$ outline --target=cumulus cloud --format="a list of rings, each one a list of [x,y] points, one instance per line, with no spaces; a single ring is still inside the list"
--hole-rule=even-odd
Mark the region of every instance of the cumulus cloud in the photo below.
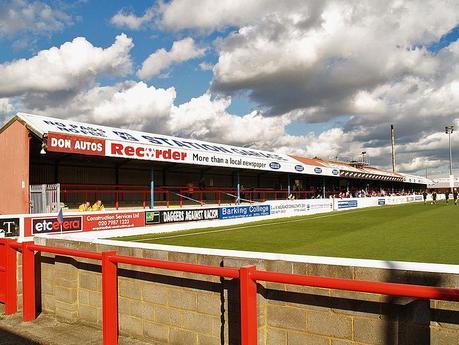
[[[52,32],[61,30],[67,25],[72,23],[71,17],[61,10],[51,6],[41,1],[10,0],[0,1],[0,37],[11,36],[20,32],[48,34]]]
[[[204,139],[219,142],[243,145],[247,144],[254,147],[265,148],[271,148],[275,146],[273,143],[285,134],[285,127],[290,121],[286,118],[279,117],[275,118],[269,118],[263,117],[260,113],[255,111],[243,116],[239,116],[231,114],[227,110],[231,103],[230,98],[222,98],[212,99],[210,94],[207,93],[199,97],[194,98],[188,102],[175,107],[172,110],[169,123],[169,128],[172,132],[185,137],[190,137]]]
[[[29,59],[22,59],[0,64],[0,97],[6,97],[22,95],[26,93],[43,92],[57,92],[77,90],[100,75],[105,74],[123,76],[131,71],[132,65],[129,52],[133,45],[132,40],[122,33],[109,48],[95,47],[83,37],[79,37],[60,46],[41,51],[35,56]]]
[[[271,114],[280,114],[296,109],[316,107],[326,107],[325,112],[333,116],[338,115],[336,110],[346,113],[352,111],[351,104],[357,92],[371,90],[379,85],[407,75],[428,77],[436,73],[439,67],[438,60],[422,46],[454,27],[459,19],[457,14],[446,8],[439,9],[436,2],[419,4],[398,2],[378,5],[374,2],[363,2],[358,6],[349,3],[329,1],[319,13],[312,11],[299,11],[294,15],[285,10],[276,16],[267,16],[254,24],[243,26],[236,32],[223,39],[219,44],[219,59],[214,69],[213,90],[227,94],[241,90],[248,91],[254,100],[270,109]],[[415,24],[413,18],[428,17],[427,22]],[[438,17],[445,19],[439,23]],[[307,3],[301,7],[307,9]],[[315,24],[306,25],[308,21]],[[400,29],[393,30],[394,25]]]
[[[33,105],[29,106],[31,112],[45,115],[56,116],[60,118],[72,119],[87,122],[128,128],[142,130],[150,129],[162,132],[167,127],[166,124],[176,96],[175,88],[162,89],[149,86],[142,82],[126,81],[128,82],[121,82],[111,86],[96,86],[81,92],[66,102],[61,102],[57,105],[34,108]]]
[[[8,98],[0,98],[0,126],[2,126],[4,122],[8,119],[10,113],[13,112],[14,108],[13,104],[10,103],[10,99]]]
[[[332,156],[339,151],[352,156],[365,149],[372,157],[373,163],[390,166],[389,126],[392,122],[396,127],[398,156],[402,169],[419,169],[423,161],[442,165],[447,153],[447,143],[443,140],[427,144],[425,139],[443,131],[444,124],[453,123],[459,116],[459,67],[459,43],[453,43],[437,52],[430,51],[428,47],[459,24],[459,3],[431,1],[418,2],[408,1],[391,1],[383,3],[364,1],[353,3],[332,0],[317,2],[293,1],[280,4],[273,1],[225,1],[214,3],[206,0],[198,1],[175,0],[161,7],[163,25],[174,30],[193,29],[206,32],[230,26],[236,28],[227,35],[216,40],[218,61],[213,68],[212,92],[225,96],[242,93],[247,94],[264,110],[263,116],[280,117],[320,124],[344,118],[343,127],[325,131],[326,135],[283,136],[285,151],[301,147],[300,152]],[[319,140],[313,148],[307,145],[313,140]]]
[[[253,0],[249,1],[239,0],[221,0],[217,1],[209,0],[192,1],[186,0],[174,0],[169,3],[160,6],[160,10],[162,17],[161,21],[164,26],[173,30],[193,29],[206,30],[211,30],[220,29],[229,26],[241,26],[255,21],[261,17],[281,11],[292,11],[302,8],[303,0],[291,0],[284,2],[276,0]],[[320,6],[320,1],[308,1],[315,6]]]
[[[138,70],[137,74],[142,80],[147,80],[159,74],[164,70],[170,67],[171,65],[181,63],[204,55],[205,49],[197,46],[192,38],[188,37],[178,41],[175,41],[169,51],[162,48],[153,53],[143,62],[142,67]]]
[[[213,81],[208,92],[183,104],[176,104],[175,89],[156,88],[144,82],[127,81],[108,86],[97,85],[98,77],[105,74],[126,74],[131,66],[129,54],[132,43],[125,35],[111,46],[120,48],[110,54],[104,49],[73,41],[66,44],[88,53],[69,67],[63,63],[63,47],[53,48],[30,59],[1,64],[0,73],[8,78],[0,81],[0,97],[20,96],[23,108],[50,115],[77,118],[81,120],[210,140],[323,158],[356,158],[360,152],[366,151],[374,164],[390,167],[390,148],[389,125],[394,123],[396,130],[397,160],[400,169],[413,172],[445,165],[448,160],[448,142],[443,130],[444,124],[459,123],[459,43],[453,43],[434,53],[428,47],[459,23],[459,2],[426,0],[422,2],[395,0],[383,3],[368,0],[357,3],[329,0],[324,1],[224,0],[173,0],[155,6],[158,16],[154,18],[150,8],[141,17],[123,10],[112,18],[112,24],[138,30],[154,20],[163,28],[175,31],[183,30],[194,37],[211,33],[218,37],[214,43],[218,59],[215,66],[202,62],[198,68],[213,71]],[[165,72],[173,65],[202,56],[206,52],[190,37],[174,42],[170,50],[159,49],[148,57],[137,72],[139,78],[146,80]],[[237,117],[229,111],[232,97],[240,94],[248,95],[260,110]],[[304,122],[315,124],[322,131],[289,136],[287,129]],[[104,59],[92,58],[104,53]]]
[[[203,62],[199,64],[199,68],[204,71],[211,71],[213,69],[213,65],[209,63],[205,62]]]
[[[118,11],[111,19],[110,22],[114,25],[121,28],[127,28],[133,30],[138,30],[150,23],[155,16],[155,10],[151,7],[146,10],[143,16],[138,16],[131,12],[123,10]]]

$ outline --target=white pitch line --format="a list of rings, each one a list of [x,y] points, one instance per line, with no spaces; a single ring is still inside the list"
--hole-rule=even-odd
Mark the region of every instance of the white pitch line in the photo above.
[[[260,227],[270,225],[275,225],[288,223],[303,222],[305,221],[332,217],[340,215],[360,212],[364,211],[368,211],[368,209],[364,208],[363,209],[344,211],[345,213],[342,213],[343,211],[335,211],[336,213],[313,217],[309,217],[304,219],[299,219],[293,220],[268,223],[259,224],[242,226],[234,227],[223,229],[207,231],[202,231],[184,234],[180,234],[161,237],[152,237],[144,239],[135,240],[135,242],[147,242],[153,240],[158,240],[190,236],[201,235],[212,233],[217,233],[221,232],[237,230],[249,228]],[[400,206],[398,205],[387,205],[387,207]],[[383,209],[382,207],[380,208],[371,208],[374,209]]]

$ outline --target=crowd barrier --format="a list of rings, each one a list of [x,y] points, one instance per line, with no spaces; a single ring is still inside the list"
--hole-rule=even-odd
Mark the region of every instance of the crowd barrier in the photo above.
[[[263,271],[259,270],[254,266],[247,266],[236,268],[223,267],[158,260],[119,255],[115,251],[95,252],[41,245],[30,242],[19,243],[12,239],[0,239],[6,259],[1,269],[6,275],[5,285],[4,300],[6,314],[13,314],[17,312],[17,256],[16,251],[22,251],[22,313],[24,321],[31,321],[37,318],[36,296],[39,276],[37,278],[37,262],[40,258],[39,253],[48,253],[65,256],[89,259],[101,262],[102,280],[102,315],[103,341],[104,345],[113,345],[118,343],[118,264],[125,264],[144,267],[152,267],[172,271],[176,271],[207,275],[239,280],[240,302],[241,345],[256,345],[258,341],[257,308],[257,282],[270,282],[341,290],[431,300],[459,301],[459,290],[455,289],[418,285],[324,277]]]
[[[62,202],[71,208],[76,208],[81,204],[82,200],[104,200],[104,202],[117,210],[122,207],[140,207],[147,208],[151,203],[151,190],[143,186],[119,185],[72,185],[62,184],[61,197]],[[207,188],[201,189],[197,188],[189,189],[185,187],[162,186],[154,189],[153,198],[155,206],[159,206],[172,207],[177,206],[182,207],[186,205],[195,205],[216,204],[220,206],[222,204],[234,203],[237,197],[237,189],[233,188]],[[293,196],[297,199],[306,199],[314,196],[318,193],[313,190],[293,191],[281,190],[277,190],[270,188],[251,188],[249,189],[241,189],[240,194],[242,199],[250,203],[255,202],[264,202],[267,200],[284,200],[288,198],[289,194]],[[326,196],[336,194],[337,192],[329,190]]]
[[[208,205],[191,207],[143,209],[94,212],[64,212],[64,219],[58,220],[56,213],[41,214],[6,215],[0,217],[0,237],[29,237],[40,234],[56,234],[80,232],[140,228],[154,226],[160,224],[167,224],[184,222],[213,221],[221,221],[221,225],[225,224],[225,220],[244,218],[253,218],[260,219],[297,216],[370,207],[418,202],[423,200],[422,195],[409,195],[407,196],[398,196],[337,199],[339,198],[310,199],[274,200],[258,203],[235,204],[226,206]],[[437,199],[441,200],[445,198],[443,194],[439,194]]]

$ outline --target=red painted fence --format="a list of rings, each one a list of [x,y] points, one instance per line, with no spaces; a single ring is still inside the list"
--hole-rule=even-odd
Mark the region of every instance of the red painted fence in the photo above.
[[[459,301],[459,289],[442,288],[417,285],[323,277],[259,271],[255,266],[249,266],[238,268],[229,268],[141,258],[117,255],[115,251],[100,252],[94,252],[37,245],[32,242],[19,243],[11,239],[0,239],[1,249],[6,253],[5,265],[3,269],[6,275],[4,299],[5,303],[5,314],[14,314],[17,310],[16,250],[22,250],[23,313],[23,321],[30,321],[36,319],[35,261],[41,252],[98,260],[102,261],[102,279],[103,341],[104,345],[113,345],[118,343],[118,279],[117,268],[118,264],[126,264],[222,277],[240,280],[241,345],[257,345],[257,281],[262,281],[352,291],[422,299],[429,299],[453,301]]]

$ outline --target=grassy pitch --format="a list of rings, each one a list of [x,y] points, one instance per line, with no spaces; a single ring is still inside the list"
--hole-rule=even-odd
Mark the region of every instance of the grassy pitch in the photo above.
[[[425,205],[421,203],[405,205],[376,207],[290,218],[276,219],[237,225],[199,229],[169,233],[155,234],[116,238],[118,240],[137,241],[147,243],[265,252],[372,259],[459,264],[459,206],[447,205],[443,201],[436,205]]]

